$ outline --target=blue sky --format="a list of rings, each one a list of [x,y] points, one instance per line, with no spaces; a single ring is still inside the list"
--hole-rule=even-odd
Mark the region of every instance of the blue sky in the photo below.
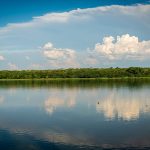
[[[142,66],[147,67],[150,63],[150,1],[148,0],[102,0],[39,0],[35,2],[35,0],[28,0],[24,1],[16,0],[0,0],[0,69],[44,69],[59,68],[82,67],[115,67]]]
[[[117,5],[126,5],[145,4],[149,4],[150,2],[149,0],[35,0],[11,0],[0,0],[0,25],[3,26],[11,22],[19,22],[31,20],[33,16],[38,16],[44,14],[48,12],[59,12],[68,11],[79,8],[88,8],[100,6]]]

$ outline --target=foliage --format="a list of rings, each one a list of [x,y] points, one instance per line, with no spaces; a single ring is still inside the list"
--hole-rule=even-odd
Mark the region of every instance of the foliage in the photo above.
[[[150,77],[150,68],[131,67],[129,68],[120,68],[116,67],[118,68],[81,68],[71,69],[73,68],[67,69],[49,70],[20,70],[12,71],[6,70],[0,71],[0,79],[40,79],[59,78],[115,78],[134,77]]]

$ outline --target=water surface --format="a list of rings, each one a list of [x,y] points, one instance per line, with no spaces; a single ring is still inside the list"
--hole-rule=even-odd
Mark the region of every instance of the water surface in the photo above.
[[[25,149],[32,150],[77,150],[84,149],[88,150],[101,149],[150,149],[150,82],[141,80],[131,80],[123,81],[119,80],[93,81],[84,81],[67,81],[63,82],[55,81],[56,82],[48,81],[0,81],[0,149],[15,150]]]

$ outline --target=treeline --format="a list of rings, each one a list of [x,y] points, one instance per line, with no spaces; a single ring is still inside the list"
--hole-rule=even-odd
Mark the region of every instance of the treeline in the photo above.
[[[85,68],[67,69],[49,70],[32,70],[10,71],[6,70],[0,71],[0,79],[40,79],[59,78],[114,78],[133,77],[150,77],[150,68],[131,67],[129,68]]]

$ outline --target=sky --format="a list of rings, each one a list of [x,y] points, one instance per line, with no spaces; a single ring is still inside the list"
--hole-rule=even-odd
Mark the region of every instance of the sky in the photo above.
[[[49,69],[68,68],[99,67],[128,67],[132,66],[149,67],[150,63],[150,0],[35,0],[0,0],[0,70],[15,70],[38,69]]]

